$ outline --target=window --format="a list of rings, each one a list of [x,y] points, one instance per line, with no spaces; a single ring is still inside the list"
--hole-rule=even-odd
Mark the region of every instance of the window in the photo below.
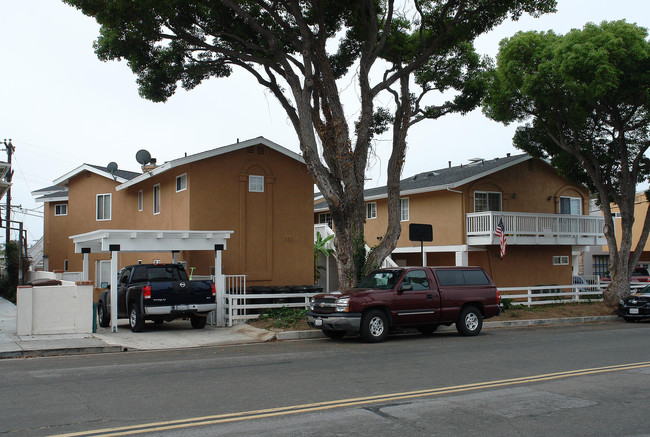
[[[96,214],[96,218],[98,221],[103,220],[111,220],[111,194],[97,194]]]
[[[153,186],[153,214],[159,214],[160,212],[160,205],[161,199],[160,188],[160,184],[158,184]]]
[[[553,265],[569,265],[569,257],[567,256],[553,256]]]
[[[330,213],[323,213],[319,214],[319,223],[322,224],[326,224],[331,228],[333,228],[332,222],[332,218]]]
[[[187,174],[182,174],[184,175],[177,176],[176,179],[176,192],[178,192],[186,190],[187,186]]]
[[[69,263],[67,259],[65,260],[64,261],[64,271],[66,271],[67,272],[69,267]]]
[[[414,290],[429,290],[429,283],[426,272],[423,270],[414,270],[406,273],[403,280],[403,283],[410,283]]]
[[[609,274],[609,255],[593,255],[593,270],[595,275],[602,276]]]
[[[377,206],[376,202],[369,202],[371,203],[367,203],[367,219],[375,219],[377,216]]]
[[[489,285],[490,281],[484,272],[481,270],[448,269],[450,270],[436,270],[436,275],[441,286],[458,286],[469,285],[473,286],[480,285]]]
[[[138,193],[138,211],[143,211],[143,190],[140,190]]]
[[[59,204],[55,205],[55,216],[63,216],[67,215],[67,204]]]
[[[253,175],[249,175],[249,192],[264,192],[264,176]]]
[[[400,201],[400,221],[409,221],[409,198],[401,198]]]
[[[583,214],[582,213],[582,203],[580,198],[568,197],[560,197],[560,203],[559,205],[560,209],[559,214],[579,215]]]
[[[474,212],[497,211],[502,211],[502,196],[500,192],[478,192],[478,191],[474,193]]]

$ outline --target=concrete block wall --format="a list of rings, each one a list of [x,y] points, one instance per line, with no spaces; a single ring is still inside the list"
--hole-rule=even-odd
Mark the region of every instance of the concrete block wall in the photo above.
[[[89,281],[80,281],[75,283],[62,280],[62,285],[48,286],[18,286],[17,301],[17,335],[62,334],[78,333],[83,334],[92,332],[93,306],[93,284]]]

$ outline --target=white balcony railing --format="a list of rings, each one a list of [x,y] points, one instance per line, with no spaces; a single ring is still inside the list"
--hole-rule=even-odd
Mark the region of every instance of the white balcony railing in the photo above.
[[[555,245],[559,244],[572,245],[605,245],[606,241],[603,234],[604,218],[597,216],[591,216],[556,214],[539,214],[497,211],[468,213],[466,219],[467,245],[484,245],[499,244],[499,238],[494,235],[500,220],[503,220],[508,245]]]

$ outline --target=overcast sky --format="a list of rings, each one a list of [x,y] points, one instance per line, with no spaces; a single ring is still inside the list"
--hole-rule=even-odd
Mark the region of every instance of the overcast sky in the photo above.
[[[263,136],[299,153],[296,136],[285,114],[272,96],[247,75],[239,72],[227,79],[211,79],[189,92],[180,89],[167,103],[153,103],[139,97],[134,76],[125,63],[99,61],[91,48],[100,28],[94,20],[58,0],[0,0],[0,141],[11,138],[15,147],[12,205],[21,205],[26,213],[13,212],[15,220],[25,220],[30,244],[42,236],[42,220],[30,215],[34,209],[42,215],[42,204],[35,203],[30,192],[51,185],[52,181],[85,163],[105,165],[114,160],[120,169],[138,171],[135,155],[139,149],[147,149],[159,163],[250,138]],[[443,120],[423,122],[411,130],[408,139],[409,146],[403,176],[446,167],[449,160],[455,165],[477,157],[488,159],[511,153],[522,153],[512,147],[513,126],[507,127],[487,119],[478,110],[466,116],[447,116]],[[580,28],[586,23],[622,19],[650,28],[650,0],[559,0],[558,12],[535,19],[524,15],[518,22],[507,22],[476,41],[478,52],[495,57],[500,40],[520,30],[552,30],[562,34],[573,28]],[[379,141],[367,175],[369,187],[384,185],[390,143]],[[6,160],[6,155],[0,151],[0,160]]]

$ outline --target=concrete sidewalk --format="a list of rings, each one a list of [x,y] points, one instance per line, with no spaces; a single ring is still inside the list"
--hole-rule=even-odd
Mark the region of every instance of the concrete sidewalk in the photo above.
[[[274,340],[295,340],[325,337],[320,330],[273,332],[242,324],[229,328],[219,328],[208,325],[202,330],[192,329],[189,321],[178,320],[158,325],[148,321],[145,332],[137,333],[131,332],[127,320],[118,321],[118,331],[113,333],[107,328],[99,328],[96,334],[70,334],[18,336],[16,332],[16,305],[0,297],[0,358],[19,358],[77,354],[85,354],[134,350],[151,350],[182,349],[198,347],[232,345],[264,342]],[[488,321],[484,322],[484,329],[593,322],[617,320],[616,315],[572,318],[493,322]],[[455,330],[455,326],[447,327],[442,326],[439,331]]]
[[[242,344],[270,341],[276,338],[275,333],[244,324],[229,328],[218,328],[209,325],[201,330],[192,329],[189,321],[178,320],[157,326],[149,321],[146,325],[146,331],[141,333],[132,333],[126,320],[118,321],[118,331],[112,334],[109,328],[99,328],[96,334],[63,334],[18,336],[16,326],[16,305],[0,297],[0,358],[16,358],[126,351],[127,350],[156,350]]]

